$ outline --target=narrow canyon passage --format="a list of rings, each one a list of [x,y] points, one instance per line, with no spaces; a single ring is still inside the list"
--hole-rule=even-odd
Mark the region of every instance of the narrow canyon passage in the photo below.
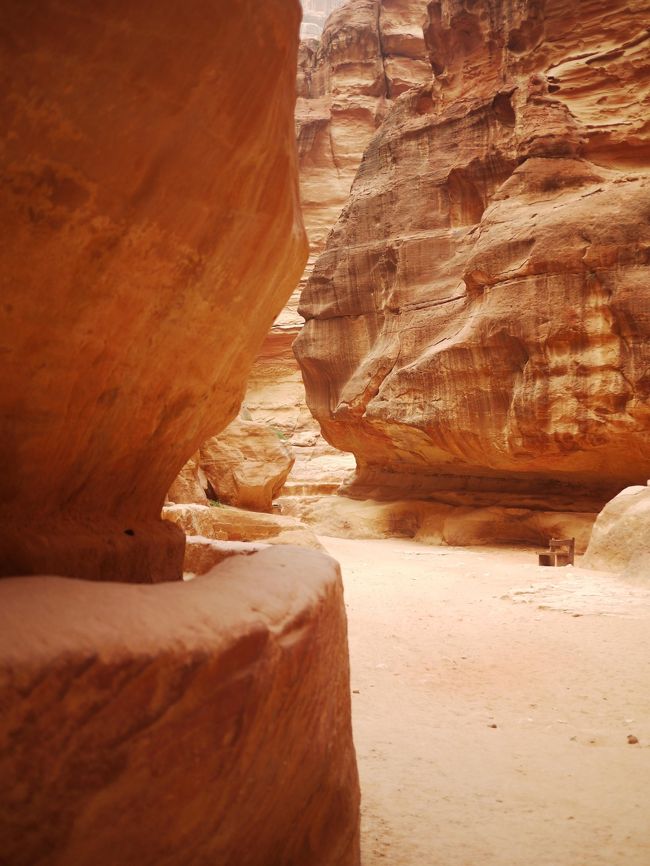
[[[356,541],[328,538],[321,540],[342,565],[349,622],[354,730],[362,787],[362,864],[366,866],[389,862],[398,866],[522,866],[647,866],[650,860],[650,590],[611,575],[579,569],[540,569],[532,551],[436,548],[402,540]]]

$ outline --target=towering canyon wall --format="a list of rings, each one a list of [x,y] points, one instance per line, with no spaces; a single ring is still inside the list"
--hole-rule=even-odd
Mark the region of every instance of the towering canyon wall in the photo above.
[[[124,3],[95,15],[93,3],[46,3],[37,17],[26,4],[11,1],[3,10],[2,55],[7,79],[0,96],[1,138],[0,258],[2,265],[0,401],[2,470],[0,474],[0,574],[56,573],[83,577],[144,581],[180,578],[184,538],[159,517],[165,494],[184,460],[237,413],[253,356],[304,265],[305,245],[298,201],[293,123],[297,4],[274,1],[261,26],[250,29],[249,2],[241,15],[224,16],[202,1],[180,16],[171,7],[156,9],[156,27],[150,26],[148,9],[137,7],[127,16]],[[211,21],[218,36],[194,36]],[[264,87],[252,72],[264,67]]]
[[[252,370],[245,402],[254,420],[276,425],[296,448],[298,459],[294,473],[297,477],[320,476],[322,485],[341,478],[341,469],[352,464],[334,453],[323,441],[305,403],[302,378],[291,347],[304,322],[297,310],[299,295],[318,255],[322,252],[328,234],[349,197],[350,189],[365,149],[395,98],[407,88],[430,79],[430,66],[426,56],[422,27],[426,11],[423,0],[350,0],[330,15],[320,41],[310,40],[301,42],[298,61],[296,119],[301,201],[310,249],[309,260],[302,279],[269,333]],[[308,469],[312,457],[317,457],[317,470]],[[331,463],[331,471],[323,461]]]
[[[300,310],[308,322],[295,345],[305,380],[309,406],[331,444],[354,453],[360,468],[352,492],[550,508],[593,511],[621,487],[646,479],[650,471],[650,114],[650,41],[647,0],[563,3],[555,0],[430,1],[425,34],[433,81],[399,97],[368,147],[347,203],[304,290]]]
[[[0,96],[0,295],[2,308],[0,397],[0,861],[15,866],[146,866],[220,863],[224,866],[359,866],[359,791],[351,729],[346,620],[338,565],[318,552],[248,548],[192,582],[181,582],[184,533],[159,517],[166,490],[186,459],[237,412],[252,357],[304,268],[306,247],[299,206],[293,117],[300,9],[297,0],[139,4],[124,0],[5,1],[0,39],[3,86]]]

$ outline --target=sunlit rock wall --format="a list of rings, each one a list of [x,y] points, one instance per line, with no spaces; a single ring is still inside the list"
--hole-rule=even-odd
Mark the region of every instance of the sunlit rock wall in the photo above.
[[[301,311],[308,321],[296,345],[306,384],[308,403],[331,444],[355,453],[360,468],[352,491],[358,494],[430,496],[454,503],[480,501],[528,507],[593,511],[624,485],[645,480],[650,470],[650,167],[648,3],[487,0],[471,4],[447,0],[429,3],[425,34],[433,73],[431,84],[400,96],[368,147],[347,203],[302,295]]]
[[[350,0],[330,15],[321,39],[301,42],[298,62],[296,119],[302,208],[310,247],[309,261],[300,283],[268,334],[251,374],[245,402],[254,419],[278,427],[294,446],[297,460],[292,477],[301,488],[334,489],[354,463],[346,455],[338,455],[321,439],[318,427],[305,404],[302,378],[291,348],[304,320],[296,312],[301,289],[347,199],[364,150],[397,96],[410,86],[430,80],[430,67],[426,55],[422,28],[426,15],[425,0]]]
[[[255,352],[304,268],[306,250],[298,200],[293,122],[299,3],[273,0],[262,5],[248,0],[229,8],[202,0],[180,7],[172,3],[149,5],[66,0],[29,4],[11,0],[3,5],[0,44],[4,74],[0,100],[0,294],[3,314],[0,325],[0,574],[56,573],[90,578],[148,582],[181,577],[184,541],[179,531],[159,518],[165,494],[181,466],[208,436],[218,432],[236,414]]]

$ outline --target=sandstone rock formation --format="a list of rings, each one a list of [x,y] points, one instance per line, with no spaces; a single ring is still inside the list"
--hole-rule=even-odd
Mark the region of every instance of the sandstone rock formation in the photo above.
[[[624,490],[606,505],[599,515],[594,525],[584,562],[587,568],[623,573],[628,577],[650,579],[650,486],[632,486]]]
[[[203,580],[132,586],[182,577],[184,534],[159,516],[166,492],[185,461],[236,414],[254,353],[304,267],[306,251],[298,204],[293,109],[299,18],[298,0],[140,4],[102,0],[10,0],[3,4],[0,38],[4,85],[0,94],[0,247],[2,312],[0,383],[0,575],[0,722],[0,860],[12,866],[181,866],[218,863],[224,866],[358,866],[359,791],[351,735],[345,613],[338,567],[321,553],[284,548],[231,558]]]
[[[188,536],[201,536],[207,539],[238,541],[266,541],[270,543],[290,544],[315,549],[323,549],[313,531],[298,520],[290,516],[252,512],[226,506],[205,506],[194,504],[176,504],[164,506],[163,518],[180,526]]]
[[[342,4],[345,0],[301,0],[303,15],[300,32],[301,40],[309,38],[319,38],[328,16],[334,9]]]
[[[296,496],[281,497],[283,515],[290,515],[303,521],[320,535],[348,538],[378,539],[388,537],[412,538],[425,544],[460,546],[493,546],[503,544],[513,545],[546,546],[551,537],[574,537],[576,553],[581,554],[587,549],[594,520],[593,513],[559,512],[498,506],[470,507],[455,506],[434,501],[403,499],[389,501],[359,500],[341,496]],[[188,571],[194,570],[186,565]]]
[[[201,445],[199,462],[207,481],[218,500],[233,506],[260,511],[271,511],[272,504],[287,478],[295,460],[291,451],[281,438],[281,433],[270,426],[253,422],[240,417],[235,420],[220,434],[207,440]]]
[[[271,511],[273,500],[283,486],[294,463],[293,452],[284,441],[284,435],[273,426],[250,421],[241,414],[220,433],[203,443],[197,453],[184,466],[168,492],[166,501],[177,504],[196,504],[208,506],[210,499],[238,507],[258,511]]]
[[[263,5],[247,0],[230,9],[200,0],[189,7],[156,3],[154,23],[148,5],[44,0],[35,16],[31,5],[13,0],[3,4],[2,53],[6,73],[0,98],[1,132],[0,258],[2,265],[0,400],[2,472],[0,478],[0,574],[55,573],[97,579],[156,582],[181,576],[184,540],[176,528],[159,518],[165,494],[184,461],[237,413],[252,358],[304,267],[305,247],[298,203],[293,121],[299,7],[296,0],[270,0]]]
[[[207,482],[200,466],[200,453],[196,452],[182,468],[166,495],[166,500],[173,503],[194,503],[208,506],[209,502],[205,490]]]
[[[349,200],[303,293],[300,310],[308,321],[296,344],[311,409],[331,444],[354,453],[359,466],[354,495],[412,496],[472,505],[479,493],[485,505],[593,512],[625,485],[645,480],[650,472],[650,257],[650,127],[648,120],[650,53],[647,0],[565,3],[531,0],[429,1],[425,36],[434,75],[431,84],[404,93],[396,102],[366,151]]]
[[[348,198],[351,185],[365,149],[394,99],[407,88],[431,78],[421,29],[425,16],[424,0],[350,0],[331,14],[320,41],[310,40],[300,43],[296,118],[302,207],[310,246],[310,258],[302,281],[274,324],[253,367],[245,400],[254,420],[278,426],[296,447],[297,462],[292,476],[299,485],[315,490],[338,485],[355,462],[328,446],[306,406],[302,378],[291,347],[304,322],[296,311],[301,288]],[[315,480],[326,473],[329,477],[323,482]]]
[[[130,586],[45,577],[0,580],[0,766],[0,860],[12,866],[148,866],[215,863],[224,866],[353,866],[358,863],[358,842],[350,816],[356,812],[359,794],[351,732],[345,614],[339,570],[334,560],[314,552],[276,548],[245,557],[232,557],[206,576],[184,584]]]
[[[381,122],[391,102],[406,89],[430,79],[430,67],[427,61],[422,29],[425,13],[424,0],[352,0],[334,11],[329,17],[320,41],[310,40],[301,43],[298,66],[298,97],[296,105],[296,126],[299,156],[301,199],[310,248],[310,263],[323,248],[327,236],[349,196],[350,188],[367,144]]]

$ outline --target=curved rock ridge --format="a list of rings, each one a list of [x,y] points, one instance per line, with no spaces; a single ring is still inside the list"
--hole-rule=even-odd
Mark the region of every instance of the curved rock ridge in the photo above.
[[[182,465],[208,436],[222,429],[238,411],[250,366],[271,323],[298,280],[307,256],[299,205],[293,118],[300,9],[297,0],[243,0],[232,7],[201,0],[188,5],[157,3],[153,21],[149,5],[83,0],[43,0],[36,16],[30,4],[11,0],[4,4],[0,46],[6,73],[0,99],[0,247],[2,304],[0,386],[0,574],[54,573],[87,578],[146,582],[181,578],[184,540],[177,528],[159,518],[166,492]]]
[[[0,860],[12,866],[137,866],[219,864],[223,866],[359,866],[358,816],[359,788],[351,730],[346,620],[339,566],[330,558],[308,550],[277,548],[232,556],[204,576],[189,582],[150,586],[101,583],[42,576],[0,580],[0,700],[4,709],[0,721]]]
[[[300,311],[308,321],[294,347],[304,375],[309,406],[332,445],[354,453],[359,469],[349,492],[357,496],[465,498],[521,507],[593,512],[622,487],[645,480],[650,470],[650,39],[647,2],[614,3],[491,0],[475,3],[429,2],[425,36],[434,75],[431,83],[400,96],[367,148],[347,203],[302,295]]]

